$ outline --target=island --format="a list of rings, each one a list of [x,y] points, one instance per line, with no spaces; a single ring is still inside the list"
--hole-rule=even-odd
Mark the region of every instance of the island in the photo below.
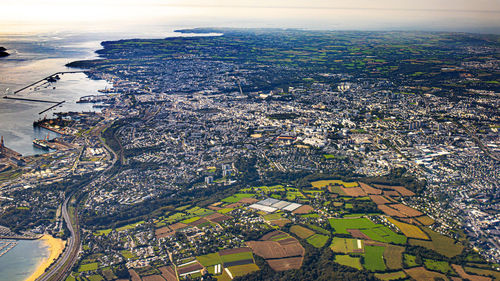
[[[3,47],[0,47],[0,57],[5,57],[11,55],[7,52],[6,51],[7,49]]]

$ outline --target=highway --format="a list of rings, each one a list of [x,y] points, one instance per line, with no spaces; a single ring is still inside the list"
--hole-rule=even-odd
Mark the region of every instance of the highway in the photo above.
[[[80,230],[77,214],[76,206],[74,210],[74,225],[68,212],[68,204],[70,200],[76,193],[76,191],[68,196],[64,201],[62,208],[62,214],[67,227],[71,234],[63,253],[59,257],[56,262],[52,264],[47,271],[35,280],[40,281],[63,281],[70,272],[76,261],[81,247]],[[102,144],[110,154],[112,158],[111,165],[107,168],[98,176],[83,185],[80,190],[84,190],[84,187],[103,179],[102,175],[113,167],[118,159],[118,155],[102,140]],[[99,127],[99,133],[105,130],[109,126]]]
[[[80,239],[79,227],[76,216],[75,219],[76,225],[72,224],[71,218],[68,213],[68,209],[67,205],[72,196],[68,196],[65,200],[62,207],[62,214],[71,235],[68,240],[68,244],[67,244],[63,253],[59,258],[44,274],[40,276],[37,280],[41,281],[58,280],[64,280],[68,271],[70,271],[74,264],[79,251],[81,242]]]

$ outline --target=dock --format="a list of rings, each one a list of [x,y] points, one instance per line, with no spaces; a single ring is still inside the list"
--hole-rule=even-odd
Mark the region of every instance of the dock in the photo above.
[[[56,107],[64,103],[66,101],[63,101],[59,102],[52,106],[38,113],[41,114],[42,114],[47,111],[51,110],[51,109]]]
[[[7,99],[15,100],[28,101],[34,102],[49,103],[53,103],[55,104],[60,103],[62,102],[46,100],[37,99],[23,98],[17,97],[5,96],[2,98]]]

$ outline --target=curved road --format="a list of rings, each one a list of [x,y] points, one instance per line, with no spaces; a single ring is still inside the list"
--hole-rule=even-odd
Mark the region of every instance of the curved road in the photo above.
[[[80,233],[76,207],[73,215],[75,216],[75,223],[74,225],[68,212],[68,203],[71,198],[76,192],[72,192],[65,200],[62,207],[62,214],[67,227],[69,230],[71,235],[68,239],[68,243],[65,248],[63,253],[49,268],[46,272],[36,279],[38,281],[63,281],[74,265],[81,247]],[[118,156],[103,140],[102,144],[111,155],[112,157],[112,164],[101,173],[102,175],[113,167],[117,161]],[[85,186],[97,181],[101,177],[97,177],[83,186]],[[108,126],[103,126],[101,132]]]

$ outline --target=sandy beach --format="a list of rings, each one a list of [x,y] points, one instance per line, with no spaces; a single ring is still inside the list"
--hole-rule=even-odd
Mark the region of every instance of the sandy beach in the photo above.
[[[54,260],[56,260],[63,251],[65,246],[65,242],[61,239],[55,238],[50,235],[46,234],[41,238],[46,244],[49,248],[50,253],[48,259],[44,260],[38,267],[36,271],[29,277],[24,281],[33,281],[44,273],[46,269],[51,265]]]

